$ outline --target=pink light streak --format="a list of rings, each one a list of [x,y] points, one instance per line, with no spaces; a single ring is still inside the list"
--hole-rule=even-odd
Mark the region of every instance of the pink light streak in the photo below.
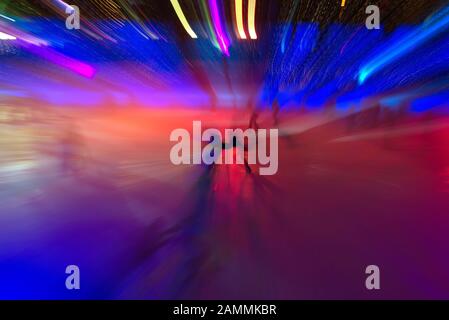
[[[87,78],[93,78],[96,72],[94,68],[87,64],[59,53],[47,47],[36,46],[24,43],[23,47],[27,49],[30,52],[61,67],[65,68],[69,70]]]
[[[219,45],[221,50],[225,55],[230,56],[229,52],[229,48],[230,42],[225,32],[221,23],[220,15],[217,3],[217,0],[209,0],[210,8],[212,19],[214,25],[215,31]]]

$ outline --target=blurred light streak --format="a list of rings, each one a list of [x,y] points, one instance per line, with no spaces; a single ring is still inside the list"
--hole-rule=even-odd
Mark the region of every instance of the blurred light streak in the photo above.
[[[248,9],[248,25],[250,37],[252,39],[257,39],[257,34],[255,28],[255,14],[256,4],[256,0],[249,0]]]
[[[11,35],[4,33],[0,31],[0,40],[16,40],[17,38]]]
[[[4,15],[0,14],[0,18],[1,17],[10,21],[15,22],[16,22],[16,20],[12,18],[8,17]]]
[[[72,6],[68,4],[63,1],[59,0],[54,0],[50,2],[54,3],[52,4],[58,7],[59,9],[63,10],[64,15],[66,11],[66,9],[74,10]]]
[[[341,7],[344,7],[346,3],[346,0],[342,0],[341,5]]]
[[[206,1],[207,0],[201,0],[200,3],[200,7],[201,13],[203,17],[206,21],[208,33],[211,41],[214,46],[220,51],[220,47],[217,40],[214,29],[212,24],[210,15]]]
[[[196,39],[197,37],[196,33],[195,33],[189,24],[179,4],[178,0],[170,0],[171,3],[178,17],[184,28],[187,32],[192,38]]]
[[[243,4],[242,0],[235,0],[235,8],[236,20],[238,32],[240,39],[247,39],[243,24]]]
[[[148,39],[148,37],[152,39],[153,40],[159,40],[159,38],[155,33],[151,31],[139,17],[133,8],[126,2],[122,2],[121,4],[124,9],[128,14],[128,15],[132,17],[131,21],[136,21],[136,24],[140,26],[140,27],[144,32],[146,34],[142,34],[142,33],[136,26],[135,27],[133,22],[130,22],[133,26],[144,38]],[[182,14],[182,9],[181,12]]]
[[[226,35],[224,31],[221,23],[219,10],[218,7],[217,0],[209,0],[209,1],[211,12],[212,19],[214,26],[218,42],[221,50],[225,55],[229,56],[229,40]]]
[[[404,38],[390,48],[387,49],[386,52],[382,52],[372,60],[362,66],[358,75],[358,83],[361,85],[371,76],[398,59],[409,53],[428,40],[448,28],[449,24],[449,5],[428,20],[414,31],[410,33]]]
[[[30,52],[55,64],[72,71],[78,74],[87,78],[92,78],[96,72],[94,68],[89,65],[69,57],[55,51],[49,48],[32,45],[25,45],[25,48]]]
[[[3,34],[7,34],[10,36],[14,37],[14,39],[6,39],[9,40],[13,40],[17,39],[36,45],[48,45],[48,42],[28,33],[17,28],[16,29],[16,25],[13,25],[0,21],[0,27],[3,31]]]
[[[293,18],[299,4],[299,0],[295,0],[293,4],[293,6],[289,12],[289,14],[286,22],[286,26],[284,30],[281,42],[281,49],[282,53],[284,53],[286,48],[285,49],[286,45],[287,37],[291,34],[292,30],[292,24]]]
[[[290,79],[294,76],[295,73],[305,70],[303,64],[311,53],[316,44],[319,34],[319,30],[318,25],[301,23],[296,26],[295,34],[292,37],[291,44],[287,53],[286,53],[281,50],[276,50],[276,54],[272,59],[271,67],[268,73],[263,94],[267,99],[269,104],[273,103],[274,99],[279,93],[279,88]],[[298,91],[302,91],[306,88],[299,88],[291,91],[295,91],[291,96],[297,96]]]
[[[115,43],[117,43],[117,41],[113,38],[109,36],[106,32],[104,32],[99,28],[89,21],[87,20],[83,22],[83,25],[85,25],[89,28],[82,28],[81,30],[93,38],[97,40],[100,40],[105,39]]]

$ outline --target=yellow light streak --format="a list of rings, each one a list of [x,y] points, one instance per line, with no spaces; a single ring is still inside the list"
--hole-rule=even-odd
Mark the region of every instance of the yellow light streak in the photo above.
[[[241,0],[235,0],[235,9],[237,26],[239,37],[242,39],[247,39],[243,24],[243,1]]]
[[[179,0],[170,0],[173,7],[178,17],[184,28],[191,37],[195,39],[198,38],[196,34],[191,27],[188,22],[182,10],[178,1]]]
[[[251,40],[252,39],[257,39],[257,34],[255,28],[255,14],[256,4],[256,0],[249,0],[248,9],[248,27]]]

